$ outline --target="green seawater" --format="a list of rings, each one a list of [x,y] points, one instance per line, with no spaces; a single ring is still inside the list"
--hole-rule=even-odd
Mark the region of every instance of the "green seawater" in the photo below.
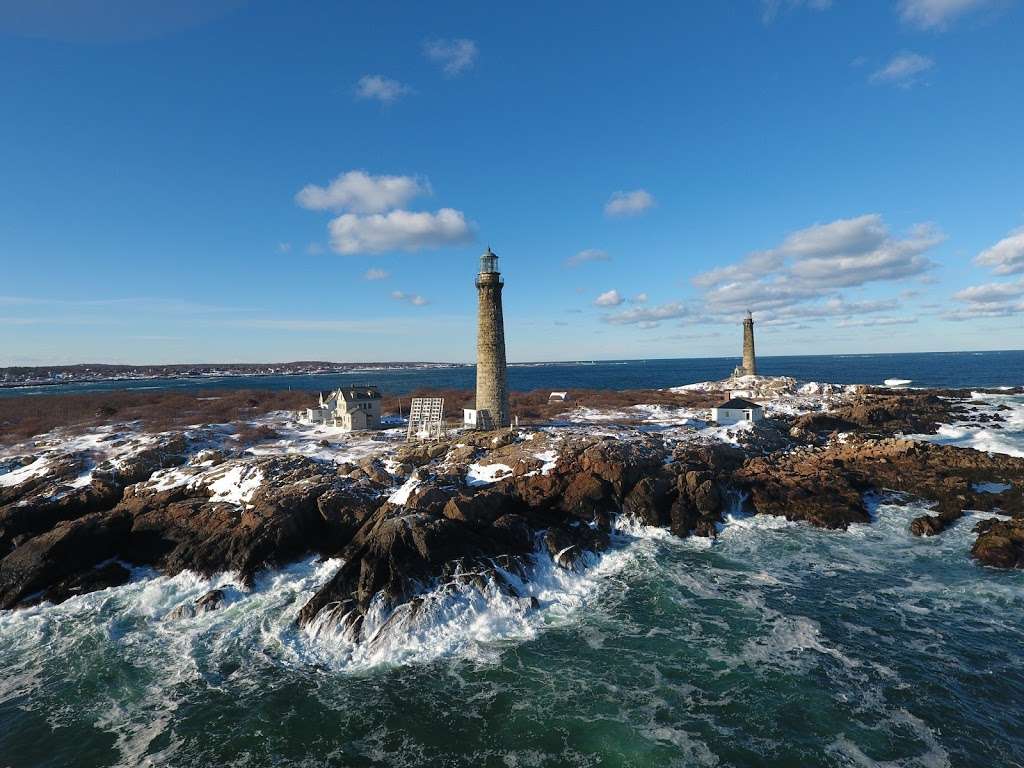
[[[352,648],[328,631],[316,637],[295,629],[291,622],[304,600],[338,563],[304,562],[261,578],[250,592],[238,592],[226,608],[191,620],[164,621],[167,610],[231,578],[205,580],[184,573],[172,579],[141,571],[132,584],[53,605],[0,615],[0,766],[365,766],[1014,766],[1024,760],[1024,574],[978,567],[968,556],[976,514],[935,539],[913,538],[907,526],[921,508],[883,502],[871,523],[835,533],[763,518],[731,518],[714,544],[649,529],[622,529],[611,551],[585,573],[573,577],[539,565],[534,591],[542,606],[530,612],[492,595],[439,601],[428,623],[383,639],[372,651]]]

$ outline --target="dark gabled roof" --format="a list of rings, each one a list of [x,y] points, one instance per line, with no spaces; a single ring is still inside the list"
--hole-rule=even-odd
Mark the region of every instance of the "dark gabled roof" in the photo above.
[[[727,409],[744,410],[754,408],[763,408],[761,405],[742,398],[732,398],[713,407],[720,409]]]

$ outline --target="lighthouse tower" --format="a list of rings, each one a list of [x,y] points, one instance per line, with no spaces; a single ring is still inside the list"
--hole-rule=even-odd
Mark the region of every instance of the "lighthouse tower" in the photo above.
[[[489,247],[480,258],[480,269],[475,282],[478,294],[477,378],[476,383],[476,406],[481,424],[495,428],[508,426],[510,422],[507,381],[507,371],[502,302],[503,281],[497,269],[497,256]]]
[[[752,314],[749,310],[746,317],[743,322],[743,372],[747,375],[757,375],[754,335],[754,323]]]

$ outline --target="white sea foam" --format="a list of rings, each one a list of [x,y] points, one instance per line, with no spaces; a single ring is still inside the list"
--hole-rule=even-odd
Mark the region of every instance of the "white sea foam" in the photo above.
[[[996,422],[999,428],[995,428],[992,423],[961,422],[941,425],[935,435],[911,435],[916,439],[1019,457],[1024,457],[1024,396],[978,393],[972,393],[973,404],[983,412],[1000,416],[1004,421]]]

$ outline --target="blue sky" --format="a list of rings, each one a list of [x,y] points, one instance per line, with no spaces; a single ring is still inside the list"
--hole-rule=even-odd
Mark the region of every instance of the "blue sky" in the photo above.
[[[155,0],[0,2],[0,260],[0,363],[431,360],[473,361],[476,257],[489,244],[502,258],[509,357],[519,361],[738,355],[744,310],[754,311],[761,354],[1024,348],[1024,50],[1024,3],[1019,0],[736,0],[696,3],[379,3],[182,0],[170,12]]]

